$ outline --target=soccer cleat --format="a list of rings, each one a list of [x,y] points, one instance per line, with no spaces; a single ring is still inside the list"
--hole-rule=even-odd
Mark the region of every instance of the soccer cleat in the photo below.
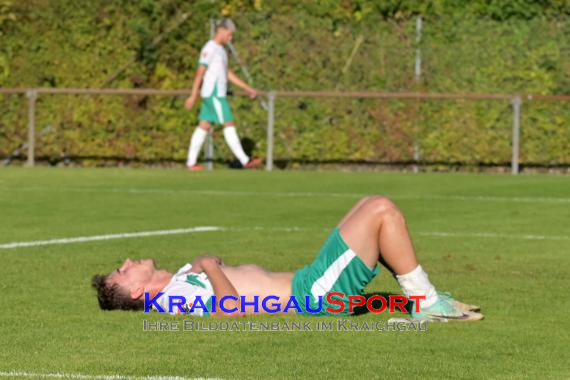
[[[463,310],[457,304],[468,306],[457,301],[455,301],[449,294],[444,297],[444,296],[439,295],[436,303],[428,307],[420,307],[420,312],[415,312],[415,305],[412,305],[411,316],[414,319],[432,319],[435,321],[449,321],[453,320],[462,321],[469,321],[480,320],[484,318],[484,316],[477,312]]]
[[[263,165],[263,162],[261,158],[253,158],[243,167],[246,169],[251,169],[256,168]]]
[[[474,312],[478,312],[482,309],[479,306],[475,305],[466,304],[456,300],[452,298],[451,294],[448,292],[438,292],[438,295],[449,302],[454,306],[459,309],[463,311]]]
[[[192,171],[201,171],[203,170],[203,166],[201,165],[196,165],[192,166],[187,166],[187,170]]]

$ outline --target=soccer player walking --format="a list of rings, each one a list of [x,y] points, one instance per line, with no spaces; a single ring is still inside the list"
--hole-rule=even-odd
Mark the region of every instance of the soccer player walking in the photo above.
[[[187,109],[192,109],[199,92],[202,99],[199,117],[199,125],[194,131],[190,141],[188,152],[187,166],[189,170],[202,170],[202,166],[197,164],[197,159],[208,132],[212,124],[223,125],[223,132],[225,140],[232,152],[245,168],[253,168],[262,165],[261,159],[251,159],[244,151],[237,133],[233,116],[227,98],[227,84],[228,80],[244,90],[253,100],[257,95],[257,91],[237,77],[228,67],[228,56],[223,46],[231,41],[236,28],[231,19],[224,18],[217,24],[214,38],[206,43],[200,52],[199,66],[196,73],[192,89],[192,95],[184,102]]]

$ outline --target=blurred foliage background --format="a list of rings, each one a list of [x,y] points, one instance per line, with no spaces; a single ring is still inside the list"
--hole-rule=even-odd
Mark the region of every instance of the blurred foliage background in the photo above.
[[[570,94],[570,0],[418,0],[404,1],[340,0],[265,1],[101,0],[80,1],[58,0],[0,0],[0,87],[96,87],[178,89],[191,87],[200,49],[210,36],[210,19],[231,16],[239,27],[233,42],[251,74],[254,86],[262,90],[410,91],[462,93],[545,94]],[[423,161],[428,163],[502,165],[509,162],[512,109],[509,101],[476,101],[277,98],[275,157],[283,162],[411,162],[416,143]],[[37,126],[39,135],[36,155],[53,163],[69,158],[90,165],[104,162],[155,161],[184,161],[189,138],[197,122],[198,109],[185,111],[183,97],[41,95],[38,99]],[[522,104],[521,163],[528,165],[570,165],[570,103],[530,101]],[[24,96],[0,95],[0,157],[6,157],[26,141],[27,104]],[[264,156],[267,113],[259,104],[241,96],[230,99],[243,137],[247,137],[255,155]],[[216,135],[216,160],[232,159],[218,128]],[[413,74],[417,48],[422,56],[422,74],[419,82]],[[421,42],[416,41],[416,18],[421,14],[423,22]],[[132,64],[114,79],[117,69],[132,60]],[[175,27],[158,45],[153,40]],[[230,58],[232,70],[242,74],[235,60]]]

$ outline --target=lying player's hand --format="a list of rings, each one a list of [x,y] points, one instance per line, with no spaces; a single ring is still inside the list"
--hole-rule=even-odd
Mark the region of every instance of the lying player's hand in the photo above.
[[[192,263],[192,267],[191,272],[198,273],[204,272],[204,267],[209,265],[213,263],[220,266],[224,264],[223,263],[222,259],[216,256],[200,256],[196,258],[195,258],[193,262]]]
[[[225,264],[224,263],[223,261],[219,256],[209,255],[210,256],[206,256],[214,260],[217,264],[221,266]]]

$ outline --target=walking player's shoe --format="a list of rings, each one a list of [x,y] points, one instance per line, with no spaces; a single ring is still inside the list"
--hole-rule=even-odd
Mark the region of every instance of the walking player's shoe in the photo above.
[[[435,304],[428,307],[420,308],[420,312],[415,312],[415,305],[412,305],[411,316],[414,319],[432,319],[438,321],[451,321],[455,320],[462,321],[468,321],[481,320],[485,317],[480,313],[467,310],[463,310],[463,308],[469,306],[453,299],[448,293],[444,296],[438,293],[438,299]]]
[[[196,165],[192,166],[187,166],[187,170],[192,171],[201,171],[203,170],[203,166],[201,165]]]
[[[252,158],[245,166],[244,164],[244,169],[251,169],[259,167],[263,165],[263,162],[261,158]]]

